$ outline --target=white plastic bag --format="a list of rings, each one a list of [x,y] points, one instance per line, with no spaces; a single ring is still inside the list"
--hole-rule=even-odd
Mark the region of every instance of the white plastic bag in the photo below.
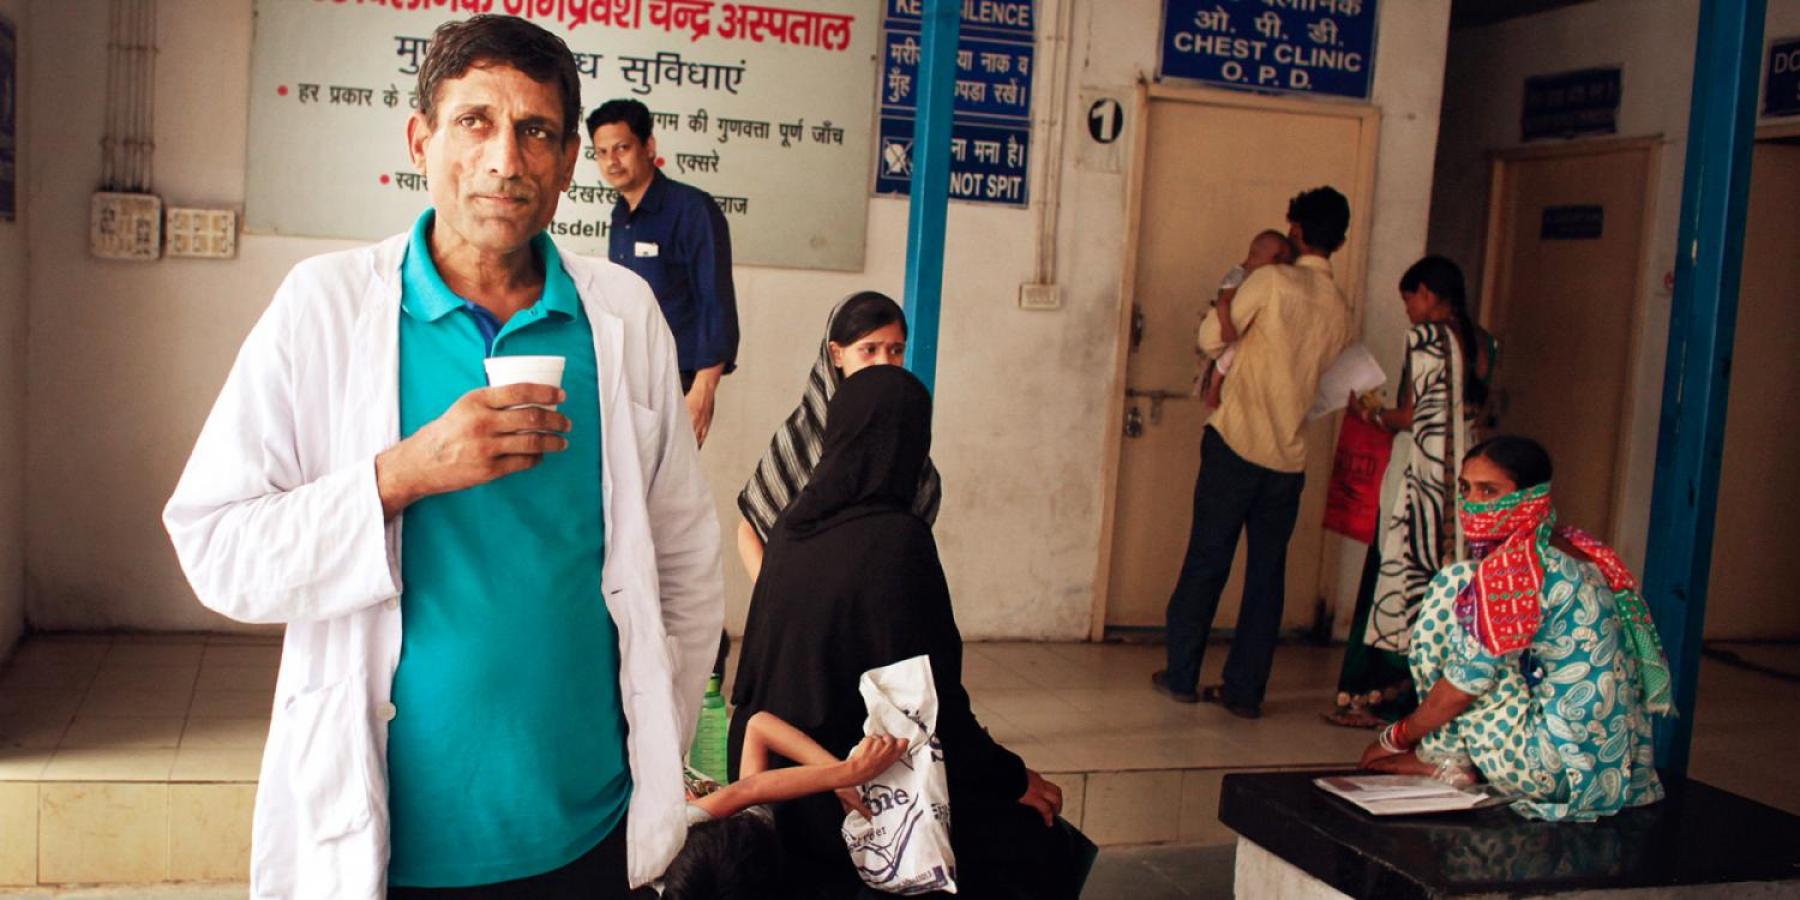
[[[908,740],[908,750],[891,768],[860,788],[863,800],[875,817],[871,820],[854,811],[847,814],[841,831],[863,882],[879,890],[897,895],[913,895],[936,891],[956,893],[954,856],[950,842],[950,808],[943,752],[936,738],[937,696],[928,657],[923,655],[864,673],[858,683],[868,711],[864,734],[883,734]]]

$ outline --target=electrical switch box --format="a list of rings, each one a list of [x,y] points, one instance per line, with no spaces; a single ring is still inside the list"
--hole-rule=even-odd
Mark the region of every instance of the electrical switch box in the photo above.
[[[166,212],[166,252],[169,257],[193,257],[223,259],[234,258],[236,249],[236,214],[234,210],[171,207]]]
[[[1055,284],[1027,283],[1020,286],[1018,304],[1021,309],[1043,311],[1060,309],[1062,304],[1059,287]]]
[[[96,258],[139,261],[153,261],[159,258],[161,250],[162,200],[152,194],[95,192],[90,203],[90,251]]]

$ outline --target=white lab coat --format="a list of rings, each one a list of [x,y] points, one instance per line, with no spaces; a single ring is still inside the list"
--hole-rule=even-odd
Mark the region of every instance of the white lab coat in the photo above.
[[[257,898],[375,898],[384,894],[388,846],[386,723],[398,713],[389,700],[401,646],[400,517],[384,523],[372,459],[398,441],[398,322],[405,234],[372,246],[308,259],[294,268],[245,342],[163,516],[184,570],[202,604],[238,621],[288,625],[254,815],[250,893]],[[723,623],[718,527],[681,392],[673,341],[648,285],[610,261],[562,255],[591,323],[598,367],[607,550],[602,581],[604,600],[620,635],[621,681],[633,791],[626,821],[631,883],[638,887],[658,877],[683,843],[686,831],[681,765]]]

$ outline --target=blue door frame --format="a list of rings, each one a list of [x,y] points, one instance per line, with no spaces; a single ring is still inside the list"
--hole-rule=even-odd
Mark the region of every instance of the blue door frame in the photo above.
[[[1703,0],[1700,10],[1669,333],[1644,583],[1671,665],[1678,717],[1657,722],[1656,744],[1658,766],[1682,776],[1688,768],[1711,557],[1739,287],[1766,0]]]
[[[912,157],[904,306],[908,322],[907,367],[934,393],[950,171],[951,129],[962,4],[959,0],[926,0],[922,14],[922,43]]]

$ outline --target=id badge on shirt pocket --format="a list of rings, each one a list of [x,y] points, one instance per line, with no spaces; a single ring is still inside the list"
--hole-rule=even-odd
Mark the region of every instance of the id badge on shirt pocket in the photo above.
[[[643,258],[659,257],[660,253],[660,249],[658,244],[654,242],[639,241],[634,244],[634,257]]]

